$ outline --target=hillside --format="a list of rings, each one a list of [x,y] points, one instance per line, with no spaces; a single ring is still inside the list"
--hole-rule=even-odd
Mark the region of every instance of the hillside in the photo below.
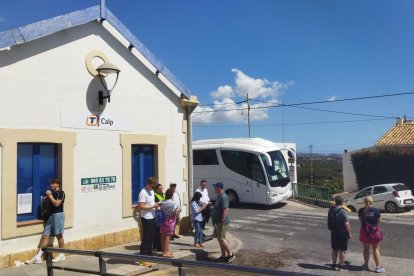
[[[342,161],[341,155],[335,154],[328,155],[314,154],[312,155],[304,153],[298,153],[297,157],[297,161],[298,183],[305,184],[311,184],[311,162],[313,169],[313,185],[328,187],[330,188],[331,193],[338,193],[343,191]]]

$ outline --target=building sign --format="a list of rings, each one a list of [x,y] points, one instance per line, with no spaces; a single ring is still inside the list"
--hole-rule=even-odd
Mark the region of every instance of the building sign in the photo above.
[[[116,176],[107,176],[105,177],[99,177],[85,178],[81,178],[81,188],[82,192],[87,192],[106,191],[115,189],[116,180]]]
[[[82,128],[100,130],[115,130],[132,131],[131,123],[128,116],[123,116],[111,114],[103,113],[105,114],[92,114],[88,112],[77,110],[61,110],[61,127],[66,128]]]

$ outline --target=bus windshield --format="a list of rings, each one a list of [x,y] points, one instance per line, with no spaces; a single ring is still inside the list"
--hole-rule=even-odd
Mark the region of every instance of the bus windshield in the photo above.
[[[276,187],[280,186],[283,187],[287,185],[290,181],[288,168],[285,160],[283,154],[279,151],[272,151],[267,153],[271,159],[271,166],[268,165],[266,161],[266,157],[263,153],[260,156],[264,165],[269,182],[271,187]]]

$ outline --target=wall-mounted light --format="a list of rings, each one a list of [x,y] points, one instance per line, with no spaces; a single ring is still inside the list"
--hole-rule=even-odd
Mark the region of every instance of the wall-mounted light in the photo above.
[[[106,91],[106,95],[105,97],[103,91],[99,91],[99,105],[103,105],[103,100],[107,98],[109,103],[110,101],[111,91],[113,90],[117,82],[119,76],[120,70],[119,68],[118,68],[114,65],[108,62],[105,62],[97,67],[96,70],[98,73],[99,78],[102,84]],[[104,79],[107,76],[111,74],[116,74],[116,78],[114,83],[111,89],[109,89]]]

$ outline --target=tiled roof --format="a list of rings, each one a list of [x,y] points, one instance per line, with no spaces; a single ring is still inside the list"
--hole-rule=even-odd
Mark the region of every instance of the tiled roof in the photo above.
[[[398,123],[396,123],[393,127],[376,142],[376,145],[414,145],[414,122],[412,121],[407,121]]]

